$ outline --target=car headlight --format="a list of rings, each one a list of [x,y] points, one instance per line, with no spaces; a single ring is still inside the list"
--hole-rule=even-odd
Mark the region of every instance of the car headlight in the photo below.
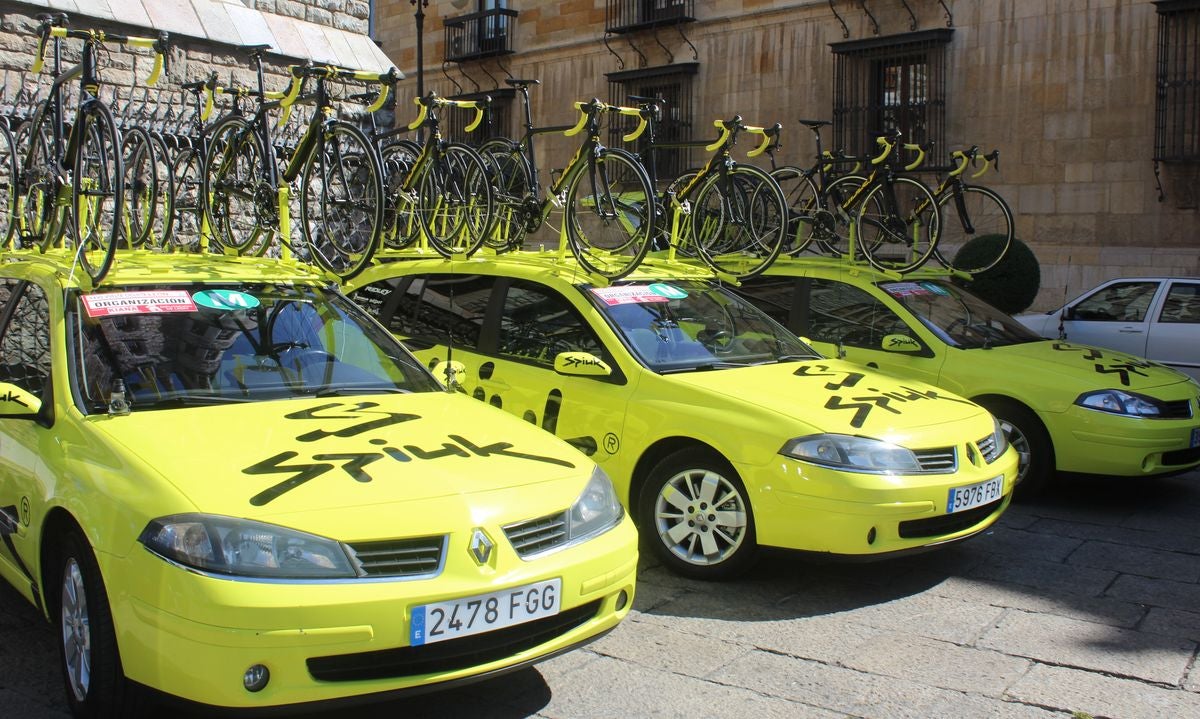
[[[819,434],[789,440],[780,451],[783,455],[805,462],[836,469],[858,472],[889,474],[911,474],[921,472],[921,468],[914,454],[908,449],[880,440],[836,434]]]
[[[622,517],[624,511],[611,481],[602,468],[596,467],[586,487],[567,512],[567,523],[568,541],[575,542],[604,532],[618,524]]]
[[[139,537],[139,541],[151,551],[173,562],[205,572],[241,577],[272,579],[322,579],[355,578],[357,573],[343,545],[333,540],[278,526],[239,518],[200,514],[184,514],[159,518],[150,522]]]
[[[1159,417],[1163,415],[1165,408],[1158,400],[1139,394],[1115,389],[1088,392],[1081,395],[1076,399],[1075,404],[1085,408],[1116,414],[1135,417]]]
[[[993,440],[995,448],[994,454],[992,459],[999,458],[1008,449],[1009,444],[1007,435],[1002,428],[1000,420],[993,416],[994,427]]]

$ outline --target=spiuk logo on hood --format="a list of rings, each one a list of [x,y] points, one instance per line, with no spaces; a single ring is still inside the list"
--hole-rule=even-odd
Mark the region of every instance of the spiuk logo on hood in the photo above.
[[[895,391],[883,391],[873,387],[858,388],[859,383],[866,378],[865,374],[853,371],[833,370],[826,364],[801,365],[793,374],[802,377],[841,377],[840,381],[827,381],[823,387],[833,393],[824,405],[826,409],[854,411],[854,415],[849,422],[852,427],[860,429],[873,409],[881,409],[897,415],[904,414],[901,408],[907,403],[923,400],[942,400],[965,404],[972,404],[966,400],[944,395],[933,389],[918,390],[902,385]]]
[[[1108,357],[1100,350],[1089,347],[1075,345],[1064,342],[1056,342],[1051,345],[1054,350],[1064,352],[1079,352],[1083,360],[1093,362],[1094,371],[1100,374],[1117,374],[1123,386],[1130,386],[1130,373],[1145,377],[1149,377],[1143,370],[1155,365],[1151,362],[1126,355],[1120,355]]]
[[[250,475],[289,475],[286,479],[254,495],[250,500],[251,505],[261,506],[306,483],[338,468],[356,482],[369,483],[375,480],[366,468],[377,461],[386,460],[403,463],[456,457],[461,458],[501,456],[573,468],[575,464],[562,459],[514,451],[512,443],[500,442],[480,445],[458,434],[446,434],[448,441],[436,446],[422,447],[410,443],[395,448],[386,438],[366,436],[404,423],[421,419],[419,415],[381,410],[378,403],[366,401],[353,403],[334,402],[286,414],[285,419],[301,422],[320,422],[324,425],[295,436],[296,442],[315,443],[331,438],[345,439],[362,437],[367,451],[334,453],[314,452],[307,458],[294,462],[301,454],[294,451],[280,452],[243,469],[243,473]]]

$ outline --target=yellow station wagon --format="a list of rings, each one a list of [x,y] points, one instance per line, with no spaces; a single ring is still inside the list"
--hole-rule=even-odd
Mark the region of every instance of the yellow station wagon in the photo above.
[[[580,645],[612,629],[630,610],[634,589],[638,538],[607,476],[587,456],[539,429],[442,387],[400,344],[329,284],[308,271],[264,260],[123,254],[100,287],[90,290],[71,281],[70,265],[40,257],[9,258],[0,271],[0,574],[54,623],[59,631],[68,702],[79,715],[130,716],[144,698],[162,692],[208,706],[255,708],[339,701],[446,685],[521,667]]]
[[[861,558],[923,548],[972,536],[990,526],[1007,507],[1016,475],[1016,459],[994,419],[978,405],[921,382],[900,380],[822,356],[745,301],[711,281],[707,273],[684,265],[648,262],[619,284],[596,285],[573,263],[557,261],[555,253],[512,253],[454,261],[407,259],[369,268],[347,286],[348,293],[402,339],[441,378],[449,367],[452,381],[469,395],[547,429],[589,454],[608,472],[657,555],[675,571],[702,578],[727,577],[747,567],[758,544]]]
[[[1186,471],[1200,465],[1200,385],[1182,373],[1134,355],[1070,342],[1043,339],[1009,316],[935,273],[894,278],[867,268],[797,259],[777,261],[763,277],[745,283],[737,290],[763,310],[828,353],[902,377],[918,379],[970,398],[988,408],[1000,419],[1021,455],[1021,493],[1033,494],[1044,487],[1054,472],[1139,477]]]

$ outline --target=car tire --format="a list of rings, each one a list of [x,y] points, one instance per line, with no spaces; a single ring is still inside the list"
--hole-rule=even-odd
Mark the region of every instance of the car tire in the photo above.
[[[688,577],[705,580],[725,580],[741,574],[752,565],[757,548],[754,521],[748,493],[733,467],[721,457],[708,450],[689,448],[669,454],[653,467],[641,492],[638,510],[643,535],[649,542],[655,555],[672,571]]]
[[[70,529],[59,541],[51,566],[49,592],[54,620],[58,629],[60,665],[63,672],[65,695],[73,716],[98,719],[142,716],[140,695],[124,676],[107,595],[98,565],[87,541],[78,530]]]
[[[1044,492],[1052,478],[1055,466],[1054,449],[1047,430],[1035,413],[1020,403],[1005,399],[984,399],[977,401],[996,416],[1014,448],[1020,456],[1017,485],[1014,491],[1015,498],[1021,500],[1032,499]]]

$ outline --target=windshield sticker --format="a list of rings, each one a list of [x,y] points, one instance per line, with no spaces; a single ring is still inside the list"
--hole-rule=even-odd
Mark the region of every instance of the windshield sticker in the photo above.
[[[609,306],[629,304],[664,303],[674,298],[654,291],[653,286],[641,285],[623,285],[598,288],[594,288],[590,290],[596,297]],[[662,288],[666,285],[657,285]]]
[[[1084,361],[1092,363],[1095,372],[1101,374],[1117,374],[1122,386],[1130,386],[1130,375],[1135,374],[1142,377],[1150,376],[1141,370],[1152,368],[1155,363],[1125,355],[1106,357],[1103,351],[1095,348],[1062,342],[1053,342],[1052,347],[1055,351],[1068,352],[1078,352]]]
[[[255,506],[262,506],[322,475],[339,468],[357,483],[371,483],[375,478],[365,470],[369,464],[388,459],[403,463],[456,457],[463,458],[501,456],[574,468],[575,464],[562,459],[514,451],[511,443],[503,442],[481,445],[457,434],[448,434],[445,441],[434,447],[422,447],[408,443],[401,448],[390,446],[390,440],[378,435],[387,429],[390,437],[395,437],[394,425],[421,419],[420,415],[383,411],[376,402],[365,401],[354,403],[331,402],[284,415],[287,420],[323,422],[325,427],[305,432],[295,437],[297,442],[312,443],[330,438],[349,439],[377,433],[365,442],[364,451],[331,453],[317,451],[304,458],[296,451],[283,451],[243,469],[243,473],[249,475],[284,475],[288,477],[251,497],[250,503]]]
[[[872,387],[857,387],[867,376],[859,372],[835,370],[824,364],[800,365],[793,375],[804,377],[842,378],[838,381],[829,380],[823,387],[832,393],[824,405],[825,409],[854,411],[849,423],[853,428],[861,428],[872,411],[878,408],[899,416],[903,413],[902,408],[909,403],[922,400],[943,400],[970,405],[970,401],[945,395],[932,388],[921,390],[902,385],[897,390],[885,391]]]
[[[932,293],[944,296],[949,296],[950,292],[945,287],[933,282],[922,282],[920,286]]]
[[[247,293],[233,290],[219,289],[211,289],[193,293],[192,298],[196,304],[210,309],[227,311],[252,309],[259,306],[259,299]]]
[[[931,294],[931,290],[921,284],[914,282],[899,282],[897,283],[890,283],[882,285],[883,289],[893,296],[897,298],[916,295],[926,295]]]
[[[650,285],[648,289],[654,294],[663,296],[672,299],[684,299],[688,297],[688,293],[681,288],[671,285],[663,283],[655,283]]]
[[[194,312],[197,308],[186,290],[157,290],[137,292],[117,292],[83,295],[82,299],[86,313],[92,318],[120,315],[174,312]]]

